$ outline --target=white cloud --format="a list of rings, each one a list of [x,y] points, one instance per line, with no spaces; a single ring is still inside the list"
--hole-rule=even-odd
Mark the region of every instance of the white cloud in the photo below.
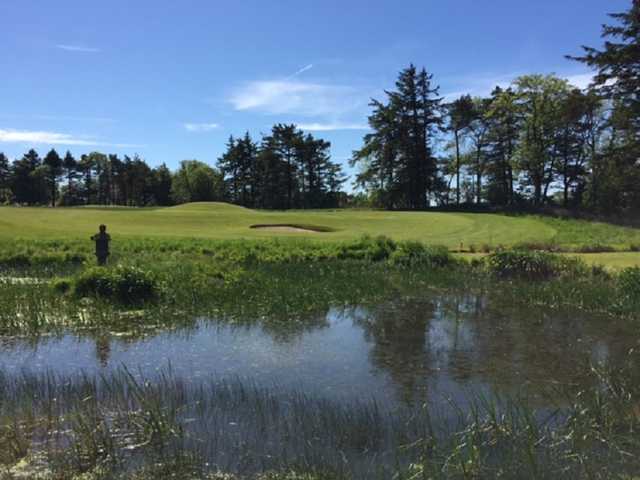
[[[315,66],[312,64],[308,64],[297,71],[288,78],[290,79],[299,75],[313,68]]]
[[[14,130],[12,129],[0,129],[0,143],[26,143],[37,144],[79,146],[103,146],[123,148],[139,148],[145,146],[136,144],[108,143],[98,141],[89,137],[81,137],[63,133],[43,131]]]
[[[593,81],[594,77],[593,73],[585,73],[583,74],[578,74],[570,75],[565,77],[571,85],[577,87],[581,89],[586,89]]]
[[[301,129],[307,131],[327,131],[350,130],[366,130],[370,128],[366,124],[352,123],[332,122],[334,123],[304,123],[296,125]]]
[[[367,98],[354,88],[345,86],[286,80],[277,80],[273,81],[256,81],[250,82],[235,90],[231,95],[229,100],[237,111],[255,111],[268,114],[292,114],[310,116],[330,115],[334,116],[353,111],[367,104]]]
[[[442,92],[445,102],[451,102],[463,95],[468,95],[480,97],[487,96],[498,86],[502,88],[507,88],[521,73],[515,73],[493,75],[481,74],[471,74],[460,77],[451,77],[447,79],[449,84],[455,84],[455,90]]]
[[[62,50],[74,52],[93,53],[101,52],[99,51],[101,50],[97,48],[78,45],[61,44],[57,44],[55,47]]]
[[[192,132],[208,132],[219,128],[219,124],[215,123],[184,123],[183,125],[186,130]]]

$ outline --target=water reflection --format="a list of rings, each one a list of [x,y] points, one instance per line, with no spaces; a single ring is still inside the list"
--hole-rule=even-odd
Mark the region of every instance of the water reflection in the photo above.
[[[462,404],[469,390],[491,389],[501,392],[523,392],[534,399],[558,384],[569,385],[577,391],[594,380],[588,373],[590,363],[606,361],[615,364],[623,361],[628,350],[637,342],[624,323],[573,312],[551,313],[547,311],[497,308],[481,296],[450,295],[428,295],[420,299],[401,299],[376,305],[335,308],[306,318],[247,322],[240,325],[222,321],[198,319],[175,330],[116,336],[101,331],[34,338],[0,337],[0,367],[14,371],[48,369],[61,374],[83,371],[98,373],[126,365],[129,369],[148,375],[170,365],[174,373],[194,382],[214,376],[248,378],[262,385],[302,389],[310,394],[352,401],[373,399],[383,403],[414,405],[426,401],[437,402],[448,396]]]

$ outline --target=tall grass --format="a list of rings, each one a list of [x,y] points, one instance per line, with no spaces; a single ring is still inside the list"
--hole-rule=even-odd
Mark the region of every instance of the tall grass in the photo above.
[[[392,411],[363,399],[360,403],[345,404],[309,397],[303,392],[257,387],[245,379],[217,380],[195,384],[187,383],[166,371],[153,378],[142,378],[124,369],[97,378],[81,374],[63,378],[49,373],[0,374],[1,463],[9,470],[17,464],[44,464],[50,478],[77,478],[79,474],[91,475],[81,478],[155,478],[160,464],[187,477],[198,470],[202,478],[220,471],[247,479],[271,471],[273,478],[391,479],[444,478],[622,478],[640,469],[639,402],[638,353],[634,353],[624,371],[602,368],[592,372],[601,388],[569,395],[561,406],[536,410],[524,398],[472,395],[466,410],[452,404],[447,411],[438,413],[428,405]],[[298,478],[289,472],[300,472]]]
[[[578,308],[587,311],[636,318],[639,310],[638,277],[633,268],[614,275],[596,267],[588,267],[581,261],[543,252],[501,251],[471,263],[455,260],[445,249],[412,242],[395,242],[388,239],[366,237],[356,241],[337,244],[300,242],[219,242],[214,244],[197,241],[174,244],[170,242],[136,241],[123,245],[124,254],[114,255],[113,264],[107,268],[62,264],[59,270],[31,265],[23,270],[5,266],[4,274],[0,273],[0,333],[34,333],[69,326],[82,328],[133,329],[142,324],[165,325],[187,323],[197,316],[229,317],[236,321],[294,322],[312,312],[339,305],[372,303],[399,296],[419,295],[426,290],[458,290],[523,305]],[[73,250],[74,246],[52,242],[48,248]],[[50,283],[42,283],[43,277],[52,275]],[[19,279],[8,275],[23,275]]]

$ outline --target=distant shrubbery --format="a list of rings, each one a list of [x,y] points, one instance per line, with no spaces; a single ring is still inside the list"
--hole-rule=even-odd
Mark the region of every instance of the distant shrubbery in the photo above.
[[[76,265],[82,264],[87,259],[84,254],[76,252],[57,252],[47,251],[40,253],[32,253],[21,251],[0,254],[0,268],[23,268],[37,266],[51,266],[75,264]]]

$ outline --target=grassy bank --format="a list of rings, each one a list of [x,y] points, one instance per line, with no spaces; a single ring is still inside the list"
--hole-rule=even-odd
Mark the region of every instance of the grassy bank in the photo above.
[[[168,326],[191,322],[195,316],[209,316],[237,322],[259,321],[291,324],[313,312],[333,306],[373,303],[400,296],[419,296],[430,290],[457,290],[487,297],[496,304],[575,309],[621,317],[636,318],[640,305],[640,270],[631,268],[614,273],[570,257],[538,252],[507,250],[475,258],[470,262],[456,258],[444,248],[427,246],[416,242],[398,242],[382,237],[344,242],[312,242],[300,240],[233,241],[183,240],[130,240],[121,242],[108,268],[92,267],[91,252],[80,242],[26,242],[0,255],[0,332],[35,332],[65,327],[130,329],[149,325]]]
[[[593,371],[593,381],[602,387],[576,394],[570,391],[558,406],[535,411],[524,397],[470,396],[470,407],[464,411],[453,404],[445,411],[435,411],[428,405],[391,412],[367,402],[345,405],[310,398],[302,392],[283,392],[277,388],[260,388],[241,380],[207,382],[193,386],[167,373],[143,380],[123,369],[102,377],[75,376],[61,377],[46,373],[17,375],[0,372],[0,474],[5,478],[72,479],[76,480],[177,478],[307,480],[317,479],[524,478],[628,478],[640,468],[638,396],[637,353],[630,356],[628,366],[615,372],[604,367]]]

